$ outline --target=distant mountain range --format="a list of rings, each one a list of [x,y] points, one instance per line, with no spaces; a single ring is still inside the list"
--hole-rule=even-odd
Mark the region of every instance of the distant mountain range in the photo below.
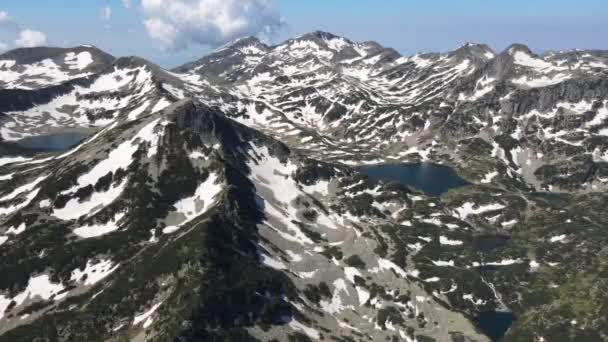
[[[138,57],[114,57],[94,47],[16,49],[0,56],[0,259],[0,341],[492,341],[608,341],[608,196],[608,52],[573,50],[537,55],[518,43],[497,54],[486,45],[466,44],[455,51],[404,56],[375,42],[358,43],[326,32],[313,32],[272,47],[252,37],[237,40],[196,61],[169,71]],[[359,165],[420,162],[442,164],[452,168],[471,184],[434,197],[400,184],[372,181],[359,171]],[[39,154],[19,146],[21,140],[60,132],[91,132],[86,140],[64,152]],[[486,315],[508,313],[516,317],[508,332],[496,334]]]

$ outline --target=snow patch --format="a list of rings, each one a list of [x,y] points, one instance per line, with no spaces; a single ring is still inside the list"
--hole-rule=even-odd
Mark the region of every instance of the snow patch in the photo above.
[[[73,270],[71,276],[71,280],[78,282],[83,282],[85,286],[91,286],[95,284],[108,276],[117,269],[120,265],[114,265],[110,259],[103,259],[95,263],[91,260],[87,261],[87,264],[84,270],[77,269]],[[85,275],[86,275],[86,279],[82,280]]]

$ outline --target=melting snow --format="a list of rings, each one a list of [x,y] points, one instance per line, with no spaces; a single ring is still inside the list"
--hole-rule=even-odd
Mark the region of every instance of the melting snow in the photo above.
[[[304,332],[308,337],[316,340],[320,339],[320,335],[318,331],[312,328],[310,328],[304,325],[298,321],[292,318],[292,319],[289,324],[289,325],[292,329]]]
[[[161,98],[152,109],[151,112],[154,113],[155,113],[164,109],[171,105],[172,103],[166,99],[165,98]]]
[[[476,203],[466,202],[461,207],[454,209],[458,214],[460,218],[464,219],[471,215],[478,215],[487,212],[504,209],[506,207],[503,205],[498,203],[479,206],[476,209]]]
[[[559,242],[564,242],[566,240],[567,236],[568,235],[563,234],[562,235],[554,236],[550,238],[550,242],[552,243]]]
[[[459,240],[451,240],[448,238],[444,236],[440,236],[439,240],[441,245],[445,245],[458,246],[463,244],[463,242]]]
[[[287,266],[282,262],[267,255],[262,253],[261,255],[262,263],[270,267],[271,268],[278,270],[283,270],[287,269]]]
[[[110,259],[104,259],[94,264],[91,260],[87,261],[87,264],[84,270],[76,269],[72,272],[71,276],[71,280],[78,282],[82,281],[83,276],[87,275],[84,281],[84,286],[90,286],[95,284],[101,280],[108,276],[117,269],[120,265],[114,265]]]
[[[513,55],[515,63],[520,65],[538,69],[549,69],[554,67],[552,63],[547,62],[542,59],[533,57],[530,55],[522,51],[516,51]]]
[[[63,220],[70,220],[77,219],[84,215],[89,215],[93,210],[97,211],[110,204],[121,195],[127,184],[126,178],[120,185],[111,188],[105,192],[93,192],[90,198],[84,202],[80,202],[78,198],[74,198],[67,202],[64,208],[54,209],[53,216],[54,216]],[[100,231],[104,229],[109,229],[108,227],[102,228],[102,226],[97,226],[93,228],[97,231]],[[79,232],[84,235],[86,235],[85,230],[89,228],[80,228]]]
[[[156,304],[149,309],[149,310],[145,312],[140,315],[135,316],[133,322],[133,326],[140,324],[142,322],[144,322],[143,327],[144,329],[149,327],[153,322],[152,316],[155,312],[162,304],[162,302]]]
[[[74,229],[73,233],[82,238],[92,238],[102,236],[117,230],[118,228],[117,222],[126,214],[122,213],[118,213],[113,219],[108,222],[104,224],[96,224],[82,227]]]
[[[90,52],[85,51],[78,54],[71,52],[67,54],[65,59],[65,63],[69,65],[70,69],[81,70],[85,68],[94,62],[94,61]]]
[[[28,192],[34,189],[38,184],[44,180],[48,176],[43,176],[38,178],[32,182],[21,186],[12,191],[11,193],[4,196],[0,198],[0,202],[3,202],[8,201],[13,199],[19,195],[25,192]]]
[[[32,159],[33,158],[27,158],[19,156],[15,157],[6,157],[0,158],[0,166],[11,164],[19,162],[28,161]]]
[[[187,218],[177,226],[170,226],[163,229],[163,233],[168,234],[175,232],[182,226],[203,214],[211,207],[215,198],[223,189],[223,183],[218,182],[219,177],[215,174],[209,174],[209,175],[205,182],[198,186],[193,196],[182,199],[173,205],[177,209],[176,213],[184,215]]]
[[[2,181],[9,180],[13,178],[14,173],[9,174],[0,176],[0,181]]]
[[[432,261],[432,263],[436,266],[444,267],[449,266],[454,267],[455,265],[454,261],[453,260],[447,261],[437,260],[439,261]]]
[[[519,78],[511,80],[515,85],[530,87],[530,88],[545,87],[557,84],[567,80],[573,77],[569,74],[558,74],[551,76],[544,76],[546,75],[536,77],[522,76]]]
[[[31,299],[39,298],[43,300],[48,300],[52,297],[56,300],[60,300],[66,296],[67,292],[59,294],[65,287],[61,284],[55,284],[50,281],[50,277],[45,274],[43,274],[29,278],[27,287],[24,291],[12,298],[0,295],[0,319],[4,317],[5,311],[11,302],[14,300],[17,306],[23,304],[26,300]]]
[[[480,182],[483,184],[487,184],[491,183],[494,178],[498,176],[498,172],[491,172],[487,174],[486,174],[482,180]]]

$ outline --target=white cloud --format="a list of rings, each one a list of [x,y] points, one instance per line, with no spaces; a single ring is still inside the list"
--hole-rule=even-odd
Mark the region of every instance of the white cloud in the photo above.
[[[146,17],[144,24],[150,37],[160,43],[163,48],[171,50],[178,50],[186,48],[189,44],[194,43],[211,46],[216,46],[239,37],[250,35],[271,35],[281,28],[282,22],[273,5],[272,0],[142,0],[142,7]]]
[[[29,29],[25,29],[20,32],[19,37],[15,42],[17,46],[24,47],[35,47],[39,46],[46,45],[47,41],[47,37],[45,33]]]
[[[15,41],[15,44],[19,47],[34,47],[48,44],[47,43],[47,37],[45,33],[27,28],[23,28],[11,17],[7,11],[0,10],[0,33],[4,35],[0,35],[0,50],[8,49],[9,45],[5,41]]]
[[[168,49],[178,50],[187,47],[187,41],[180,37],[180,33],[177,28],[170,24],[169,24],[162,20],[157,18],[152,18],[145,21],[144,24],[148,33],[152,39],[159,41],[162,45],[164,47]]]
[[[123,0],[122,3],[123,1],[123,6],[128,9],[132,8],[132,1],[130,0]]]
[[[112,15],[112,11],[111,7],[107,6],[105,6],[100,9],[100,16],[102,20],[110,20]]]

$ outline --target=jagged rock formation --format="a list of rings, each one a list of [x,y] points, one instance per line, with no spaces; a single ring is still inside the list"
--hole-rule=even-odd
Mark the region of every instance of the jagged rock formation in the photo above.
[[[170,71],[136,57],[115,59],[91,47],[18,50],[0,56],[1,76],[0,103],[0,183],[0,334],[0,341],[170,341],[312,341],[488,341],[491,337],[475,323],[483,312],[510,311],[518,318],[504,339],[510,341],[599,341],[608,339],[606,218],[607,90],[608,55],[600,51],[569,51],[537,56],[524,46],[514,45],[498,55],[485,45],[467,44],[455,51],[405,57],[374,42],[358,43],[324,32],[314,32],[272,47],[252,38],[240,39],[201,59]],[[350,164],[421,160],[449,164],[473,184],[434,198],[396,183],[373,183]],[[68,151],[40,156],[17,149],[19,139],[66,130],[94,130],[91,136]]]

